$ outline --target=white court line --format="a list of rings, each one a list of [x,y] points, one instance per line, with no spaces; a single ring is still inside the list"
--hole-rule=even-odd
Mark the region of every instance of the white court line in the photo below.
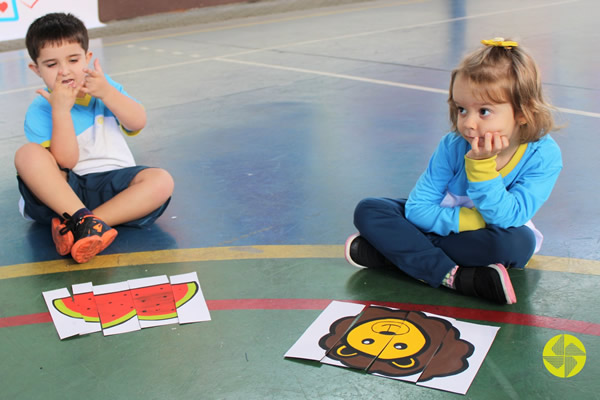
[[[320,43],[335,40],[348,39],[385,33],[426,27],[460,21],[492,16],[502,14],[520,12],[535,9],[572,3],[581,0],[564,0],[557,2],[511,9],[471,15],[447,19],[433,21],[377,30],[348,34],[326,38],[317,39],[311,40],[271,46],[253,50],[249,50],[235,54],[237,56],[278,49],[304,45]],[[230,56],[222,56],[225,57],[232,57]]]
[[[253,66],[297,72],[376,84],[448,95],[447,90],[398,82],[379,80],[349,75],[324,72],[313,70],[231,59],[230,57],[252,54],[266,51],[329,41],[353,38],[410,29],[425,27],[459,21],[517,12],[577,2],[581,0],[565,0],[556,2],[518,8],[471,15],[404,26],[337,36],[306,41],[288,43],[234,53],[227,55],[205,58],[127,71],[109,74],[113,77],[154,71],[179,67],[207,61],[217,61],[249,65]],[[600,118],[600,113],[557,107],[558,110],[564,113],[595,118]],[[0,91],[0,95],[15,93],[43,88],[43,86],[36,86],[4,91]],[[190,35],[190,32],[180,33],[179,36]],[[150,37],[145,40],[155,40],[157,37]]]
[[[36,90],[45,88],[45,85],[38,85],[36,86],[32,86],[15,89],[8,90],[0,92],[0,96],[2,95],[6,95],[16,93],[31,91],[31,92],[35,92]]]
[[[154,41],[160,39],[165,39],[190,35],[201,33],[229,30],[277,23],[281,23],[295,21],[305,19],[321,17],[351,13],[361,11],[370,10],[393,7],[417,3],[420,3],[431,0],[409,0],[390,3],[378,4],[361,7],[347,8],[339,10],[302,15],[272,19],[261,21],[221,26],[205,28],[182,32],[172,33],[135,39],[132,39],[109,43],[104,46],[107,47],[129,43],[137,43],[147,41]],[[581,0],[572,0],[576,2]]]
[[[377,30],[355,33],[297,42],[276,45],[235,53],[234,55],[242,55],[302,45],[320,43],[335,40],[346,39],[410,29],[419,28],[459,21],[492,16],[509,13],[513,13],[573,3],[582,0],[564,0],[555,2],[510,9],[470,15],[466,16],[420,23]],[[122,45],[128,43],[151,41],[168,38],[185,36],[198,33],[209,32],[220,30],[284,22],[295,20],[311,18],[332,15],[343,13],[368,10],[389,7],[394,7],[423,2],[423,0],[416,0],[380,5],[375,5],[368,7],[355,8],[338,12],[319,13],[295,17],[285,18],[245,24],[182,32],[165,35],[152,36],[141,39],[136,39],[108,44],[106,46]],[[224,55],[223,57],[231,57],[232,55]]]
[[[435,93],[448,94],[448,90],[433,88],[425,86],[408,84],[397,82],[365,78],[351,75],[332,73],[321,71],[293,67],[289,67],[246,61],[217,57],[214,61],[219,61],[261,67],[310,74],[350,80],[376,84],[390,86]]]
[[[227,58],[232,56],[223,56],[219,57],[212,57],[192,60],[160,66],[150,67],[118,73],[110,74],[112,77],[146,72],[160,70],[167,68],[179,67],[209,61],[216,61],[254,66],[258,67],[282,70],[329,77],[333,78],[357,81],[374,84],[408,89],[441,94],[448,95],[448,90],[418,85],[361,77],[352,75],[333,73],[322,71],[300,68],[246,61]],[[556,107],[556,109],[563,113],[595,118],[600,118],[600,113],[586,111],[566,108]],[[28,91],[34,91],[44,86],[33,86],[24,88],[0,92],[0,95]]]
[[[231,57],[257,53],[261,52],[292,47],[326,42],[380,34],[426,27],[460,21],[492,16],[502,14],[520,12],[530,10],[578,2],[581,0],[564,0],[557,2],[498,11],[440,20],[377,30],[361,32],[304,41],[281,44],[249,50],[242,51],[226,55],[216,57]],[[194,31],[155,37],[146,38],[142,41],[161,39],[166,37],[181,36],[193,34]],[[269,21],[265,23],[279,22],[277,21]],[[166,68],[173,64],[169,64],[164,66]],[[131,42],[121,42],[121,44],[129,43]],[[404,5],[409,3],[402,3],[399,5]]]
[[[294,42],[238,52],[214,57],[209,57],[185,62],[181,62],[114,73],[109,76],[121,76],[129,74],[136,74],[144,72],[166,69],[222,58],[227,58],[272,50],[336,40],[353,38],[391,32],[408,29],[412,29],[442,24],[464,20],[492,16],[500,14],[519,12],[534,9],[566,4],[581,1],[579,0],[565,0],[556,2],[506,10],[497,11],[434,21],[404,26],[364,32],[343,35],[305,41]],[[201,30],[161,36],[153,36],[147,37],[142,40],[135,40],[119,42],[122,46],[128,43],[143,41],[153,41],[157,39],[169,37],[190,35],[196,32],[203,32],[206,30]],[[41,88],[44,86],[35,86],[4,91],[0,91],[0,95],[10,94],[28,90]],[[380,7],[375,6],[370,8],[364,7],[357,10],[371,9]],[[400,2],[399,5],[404,5],[409,4],[412,2]],[[268,24],[275,21],[268,21],[262,24]],[[115,43],[102,46],[109,47]],[[314,13],[308,17],[315,17]],[[130,44],[126,47],[135,47]]]
[[[447,89],[441,89],[418,85],[408,84],[397,82],[373,79],[343,74],[332,73],[321,71],[313,70],[269,64],[247,61],[237,60],[220,57],[217,57],[213,60],[223,62],[248,65],[253,66],[302,73],[329,77],[363,82],[375,84],[402,88],[427,92],[437,93],[446,95],[450,94]],[[596,118],[600,118],[600,113],[591,112],[565,108],[556,107],[557,110],[564,113]]]

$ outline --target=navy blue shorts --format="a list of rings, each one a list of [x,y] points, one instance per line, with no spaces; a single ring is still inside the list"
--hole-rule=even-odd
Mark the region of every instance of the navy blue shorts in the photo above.
[[[109,200],[128,187],[130,183],[139,172],[150,167],[144,166],[136,166],[126,168],[96,173],[92,173],[80,176],[70,170],[64,170],[67,174],[67,179],[70,186],[86,207],[90,210],[92,210]],[[51,222],[52,218],[57,217],[56,213],[44,204],[40,202],[37,198],[27,187],[20,177],[17,175],[19,190],[25,202],[24,213],[37,222],[47,224]],[[141,228],[151,225],[158,217],[160,217],[170,202],[170,197],[166,202],[153,212],[139,219],[123,224],[123,226],[127,226]]]

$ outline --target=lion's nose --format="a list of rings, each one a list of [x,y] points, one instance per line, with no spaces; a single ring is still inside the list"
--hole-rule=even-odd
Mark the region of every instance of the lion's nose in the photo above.
[[[373,330],[379,334],[386,335],[400,335],[408,333],[410,329],[407,325],[395,323],[387,321],[383,321],[373,326]]]

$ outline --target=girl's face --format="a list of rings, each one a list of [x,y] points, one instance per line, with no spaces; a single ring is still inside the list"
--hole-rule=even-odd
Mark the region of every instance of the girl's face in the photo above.
[[[487,132],[496,133],[507,138],[510,144],[509,147],[514,148],[520,144],[519,129],[519,125],[524,124],[524,118],[520,115],[516,115],[510,103],[494,103],[483,100],[483,97],[478,95],[477,91],[472,88],[468,79],[461,74],[457,74],[453,86],[453,93],[452,98],[458,110],[457,121],[457,126],[460,134],[471,143],[474,137],[482,138]],[[479,143],[484,142],[481,139]]]
[[[75,87],[78,83],[83,84],[85,77],[83,69],[87,67],[92,56],[91,52],[86,53],[79,43],[62,42],[60,45],[49,43],[40,50],[38,59],[29,65],[30,69],[40,76],[51,92],[58,83]],[[57,80],[57,74],[60,74],[60,81]],[[81,93],[77,96],[84,96],[85,94]]]

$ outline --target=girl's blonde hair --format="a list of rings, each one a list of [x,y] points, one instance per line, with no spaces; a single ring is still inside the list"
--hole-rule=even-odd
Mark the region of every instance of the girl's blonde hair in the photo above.
[[[533,58],[520,47],[486,46],[475,51],[465,57],[457,68],[452,71],[448,101],[452,130],[458,132],[457,126],[458,110],[453,98],[453,86],[456,78],[459,74],[467,79],[477,94],[481,96],[483,101],[490,101],[494,103],[508,103],[512,105],[515,116],[521,114],[525,121],[520,127],[520,135],[521,143],[534,142],[556,128],[552,114],[553,107],[545,101],[542,91],[541,79],[538,68]]]

